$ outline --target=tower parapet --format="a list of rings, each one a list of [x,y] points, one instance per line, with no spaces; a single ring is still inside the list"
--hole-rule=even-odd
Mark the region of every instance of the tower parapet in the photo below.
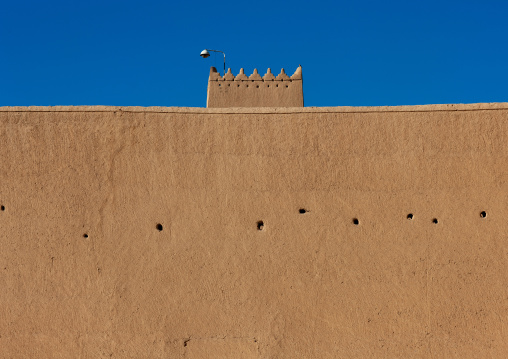
[[[303,94],[302,68],[300,65],[292,76],[288,76],[283,69],[276,77],[269,68],[264,76],[260,76],[256,68],[250,76],[245,75],[243,67],[238,75],[234,76],[229,68],[225,75],[221,76],[217,71],[215,67],[211,67],[208,84],[207,103],[207,108],[242,107],[304,107]]]

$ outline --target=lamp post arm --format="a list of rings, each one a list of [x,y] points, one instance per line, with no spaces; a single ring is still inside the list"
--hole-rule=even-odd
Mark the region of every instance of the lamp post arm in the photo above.
[[[224,52],[219,50],[206,49],[207,51],[218,52],[222,53],[224,56],[224,76],[226,72],[225,73],[226,63],[226,56]]]

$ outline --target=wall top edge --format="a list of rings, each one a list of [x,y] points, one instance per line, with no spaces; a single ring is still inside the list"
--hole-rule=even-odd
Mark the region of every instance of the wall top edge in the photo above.
[[[384,112],[422,112],[445,111],[468,111],[491,110],[508,110],[508,102],[501,103],[448,104],[420,105],[394,106],[361,106],[357,107],[349,106],[327,107],[268,107],[246,108],[212,108],[190,107],[169,107],[113,106],[10,106],[0,107],[0,112],[128,112],[151,113],[172,113],[233,114],[268,114],[315,113],[351,113]]]

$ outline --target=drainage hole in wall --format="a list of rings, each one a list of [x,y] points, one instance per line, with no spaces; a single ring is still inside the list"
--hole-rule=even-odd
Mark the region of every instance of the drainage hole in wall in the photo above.
[[[300,214],[304,214],[307,213],[307,210],[303,208],[300,208],[299,211]]]
[[[1,211],[5,211],[5,206],[3,205],[1,205],[0,208]]]
[[[264,224],[264,222],[262,221],[258,221],[257,224],[257,229],[259,230],[263,230]]]
[[[356,218],[353,219],[353,224],[355,225],[359,225],[359,220]]]
[[[259,85],[256,85],[256,88],[259,88]]]
[[[163,229],[162,223],[161,225],[160,223],[156,225],[156,229],[159,231],[162,231]]]
[[[482,218],[485,218],[487,215],[488,214],[484,211],[483,210],[480,214],[481,219]]]
[[[230,84],[228,84],[228,87],[230,87]]]
[[[86,233],[84,234],[83,235],[84,238],[88,238],[88,234]]]
[[[288,85],[284,86],[287,88],[288,88]]]
[[[437,224],[438,223],[438,219],[436,218],[435,217],[432,221],[432,223]]]
[[[268,87],[270,87],[269,83],[267,86]]]
[[[413,214],[411,213],[410,213],[407,215],[407,219],[410,220],[414,219],[413,218]]]

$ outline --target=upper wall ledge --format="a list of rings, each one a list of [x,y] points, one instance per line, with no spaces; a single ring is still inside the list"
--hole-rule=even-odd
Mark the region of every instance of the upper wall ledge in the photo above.
[[[345,106],[335,107],[299,107],[295,108],[273,107],[243,108],[211,108],[189,107],[146,107],[134,106],[130,107],[104,106],[30,106],[26,107],[20,106],[12,106],[0,107],[0,112],[128,112],[151,113],[193,113],[212,114],[216,113],[262,114],[279,113],[283,114],[298,113],[353,113],[398,112],[423,112],[446,111],[469,111],[492,110],[508,110],[508,103],[478,103],[474,104],[450,104],[428,105],[400,106],[358,107]]]

